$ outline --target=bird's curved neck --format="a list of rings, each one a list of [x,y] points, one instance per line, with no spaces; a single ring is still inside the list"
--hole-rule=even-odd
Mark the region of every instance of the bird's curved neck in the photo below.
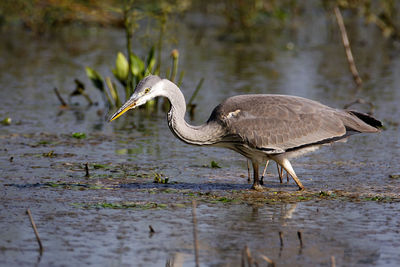
[[[187,123],[184,118],[186,110],[186,104],[184,96],[179,88],[173,83],[168,80],[163,80],[164,84],[164,88],[162,96],[167,97],[170,102],[171,108],[168,114],[168,124],[172,132],[181,140],[187,143],[197,145],[205,145],[212,144],[216,142],[214,135],[216,132],[212,130],[212,126],[206,123],[199,126],[194,126]]]

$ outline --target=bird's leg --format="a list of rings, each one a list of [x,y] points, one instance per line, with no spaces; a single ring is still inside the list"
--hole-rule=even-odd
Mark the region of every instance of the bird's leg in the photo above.
[[[299,188],[299,190],[303,190],[305,188],[300,181],[294,171],[288,159],[284,158],[282,159],[278,159],[280,165],[285,169],[287,173],[291,175],[293,179],[298,186]]]
[[[253,171],[253,184],[251,188],[257,190],[262,190],[262,186],[260,185],[259,178],[259,166],[258,162],[254,161],[252,161]]]
[[[266,173],[267,167],[269,163],[269,161],[268,159],[264,168],[263,173],[260,179],[260,184],[263,185],[263,180]]]
[[[252,181],[251,180],[250,167],[249,161],[247,158],[247,163],[248,177],[248,182]]]
[[[283,168],[280,168],[278,163],[276,162],[277,169],[279,177],[280,183],[283,183],[282,178],[282,172]]]

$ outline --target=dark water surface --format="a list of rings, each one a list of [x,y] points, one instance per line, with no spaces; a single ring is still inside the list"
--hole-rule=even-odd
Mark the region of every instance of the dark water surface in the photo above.
[[[213,107],[229,96],[248,93],[273,93],[297,95],[313,99],[334,107],[341,107],[359,97],[375,104],[374,115],[387,126],[380,134],[354,136],[346,142],[327,147],[291,162],[310,195],[296,195],[294,182],[279,184],[274,163],[268,168],[265,197],[255,199],[259,193],[249,191],[245,158],[227,150],[189,146],[174,138],[167,125],[164,112],[149,116],[145,111],[136,111],[110,124],[104,120],[113,111],[107,111],[99,94],[85,77],[84,66],[91,66],[104,75],[110,76],[116,53],[124,49],[123,32],[109,29],[83,29],[76,27],[63,29],[49,37],[37,38],[24,31],[3,31],[0,45],[0,118],[12,117],[11,126],[0,125],[0,196],[0,264],[4,266],[74,266],[86,264],[96,266],[165,266],[167,261],[177,266],[194,266],[191,199],[198,199],[197,215],[201,266],[240,266],[244,247],[248,246],[254,258],[262,267],[267,265],[260,255],[268,256],[279,266],[329,266],[333,255],[338,266],[395,266],[400,264],[400,207],[399,203],[400,179],[389,178],[400,173],[400,137],[398,124],[400,116],[400,49],[397,44],[383,38],[374,26],[354,21],[348,27],[358,68],[365,82],[362,89],[355,90],[334,21],[323,13],[306,11],[288,30],[266,29],[265,37],[251,43],[234,43],[222,40],[222,29],[217,22],[200,26],[195,15],[173,28],[179,43],[166,42],[164,61],[169,62],[168,49],[178,48],[181,56],[180,69],[186,71],[182,87],[186,98],[190,97],[198,81],[205,77],[203,88],[195,101],[197,106],[194,124],[200,124],[207,119]],[[84,81],[90,94],[99,105],[87,107],[84,99],[72,98],[72,109],[61,109],[52,89],[56,86],[65,97],[74,89],[74,77]],[[25,211],[28,207],[32,212],[45,248],[43,255],[39,256],[36,240]],[[157,172],[169,177],[169,185],[152,183]],[[267,197],[286,193],[296,196],[279,201],[268,201]],[[135,39],[135,52],[144,56],[147,50]],[[79,140],[71,137],[72,132],[84,132],[89,137]],[[91,177],[85,177],[84,165],[88,161]],[[223,168],[215,169],[209,168],[211,161],[216,161]],[[368,112],[368,106],[358,105],[356,109]],[[299,243],[297,231],[302,233],[303,247]],[[327,197],[319,196],[319,191],[329,192]],[[279,232],[283,233],[283,247],[279,239]],[[156,232],[149,234],[149,224]],[[238,202],[231,196],[240,196]]]

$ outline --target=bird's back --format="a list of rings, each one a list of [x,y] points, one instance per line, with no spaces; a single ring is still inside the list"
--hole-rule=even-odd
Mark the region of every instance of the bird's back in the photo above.
[[[224,136],[231,139],[236,135],[236,139],[252,147],[274,153],[283,152],[301,147],[318,143],[330,142],[347,136],[352,132],[377,132],[380,122],[365,114],[334,109],[315,101],[295,96],[281,95],[241,95],[228,98],[214,109],[208,121],[209,122],[219,123],[225,130]]]

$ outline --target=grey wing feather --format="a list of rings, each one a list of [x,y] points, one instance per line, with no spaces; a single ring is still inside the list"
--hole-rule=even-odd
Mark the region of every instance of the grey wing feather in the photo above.
[[[263,150],[267,153],[281,153],[296,148],[340,138],[345,137],[347,133],[345,121],[353,121],[358,119],[345,111],[331,108],[314,101],[298,97],[291,96],[269,95],[245,95],[229,98],[215,109],[210,119],[217,119],[223,125],[226,130],[226,136],[236,135],[240,141],[251,147]]]

